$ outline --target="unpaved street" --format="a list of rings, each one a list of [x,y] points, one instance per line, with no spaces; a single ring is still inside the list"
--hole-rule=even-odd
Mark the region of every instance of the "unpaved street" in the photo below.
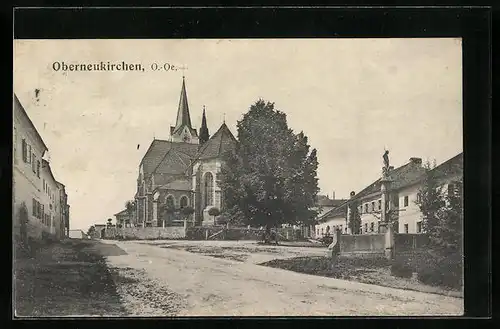
[[[124,242],[110,241],[104,242],[110,244],[115,244],[126,253],[105,256],[108,266],[115,273],[114,278],[123,278],[131,283],[117,283],[118,290],[128,312],[146,315],[162,315],[161,309],[165,310],[164,315],[189,316],[315,316],[441,315],[461,315],[463,311],[463,299],[365,284],[355,282],[302,274],[284,270],[257,265],[253,262],[243,262],[230,259],[212,257],[173,248],[163,248],[158,245],[129,241]],[[133,292],[126,291],[143,281],[142,290]]]

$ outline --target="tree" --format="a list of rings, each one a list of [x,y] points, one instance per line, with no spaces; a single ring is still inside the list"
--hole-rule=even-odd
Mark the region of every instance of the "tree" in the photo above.
[[[93,226],[90,226],[87,232],[87,235],[91,237],[95,234],[95,226],[91,225]]]
[[[194,213],[194,208],[190,206],[186,206],[181,209],[181,212],[184,217],[185,221],[186,220]]]
[[[223,196],[226,213],[238,214],[238,218],[242,216],[246,225],[274,227],[284,223],[296,224],[301,223],[305,224],[312,223],[317,213],[314,209],[318,189],[317,168],[318,164],[316,149],[310,150],[307,138],[302,132],[296,134],[288,127],[285,113],[275,109],[273,103],[258,100],[249,110],[237,124],[238,142],[234,152],[228,152],[223,155],[224,162],[218,182],[224,192]]]
[[[209,209],[208,213],[209,215],[214,217],[214,221],[215,221],[215,217],[220,215],[220,210],[218,208],[214,207],[213,207]]]
[[[417,201],[415,202],[419,207],[423,217],[422,228],[429,236],[431,243],[437,243],[440,234],[439,229],[439,219],[438,215],[445,203],[442,187],[438,183],[434,170],[435,164],[431,165],[428,161],[424,166],[425,170],[426,170],[422,186],[419,188]]]
[[[423,215],[423,227],[424,231],[429,237],[429,250],[427,264],[419,272],[419,277],[423,282],[459,287],[462,281],[463,255],[462,247],[463,201],[462,180],[449,184],[447,193],[444,193],[443,189],[440,185],[432,166],[426,164],[426,173],[424,181],[419,193],[419,197],[416,203],[419,207]]]
[[[128,224],[135,223],[134,216],[136,209],[136,205],[135,201],[131,200],[130,200],[125,203],[125,207],[128,215]],[[125,226],[127,226],[127,223],[125,223]]]
[[[350,211],[349,212],[348,224],[352,234],[358,234],[360,233],[361,223],[361,218],[360,214],[358,210],[359,206],[358,200],[354,200],[350,203],[349,207]]]

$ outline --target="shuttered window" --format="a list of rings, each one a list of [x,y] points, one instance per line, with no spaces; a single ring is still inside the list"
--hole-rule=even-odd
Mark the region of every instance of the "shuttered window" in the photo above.
[[[27,162],[27,144],[25,139],[22,139],[22,158],[25,163]]]

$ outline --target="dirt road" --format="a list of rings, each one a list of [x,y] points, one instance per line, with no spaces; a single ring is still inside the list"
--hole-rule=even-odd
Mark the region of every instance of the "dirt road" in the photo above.
[[[129,312],[133,305],[141,305],[141,296],[148,294],[147,300],[149,309],[142,309],[143,315],[161,315],[161,312],[155,311],[155,306],[169,304],[159,300],[155,302],[154,298],[162,298],[166,293],[173,297],[168,300],[175,300],[175,315],[182,316],[352,316],[459,315],[463,313],[463,299],[389,288],[379,286],[303,274],[257,265],[252,262],[240,262],[229,259],[212,257],[171,248],[165,248],[155,245],[130,241],[124,242],[109,241],[108,244],[115,244],[127,253],[106,256],[108,267],[117,273],[118,277],[125,277],[133,273],[135,282],[148,281],[147,287],[141,294],[128,292],[121,288],[121,298],[128,304]]]

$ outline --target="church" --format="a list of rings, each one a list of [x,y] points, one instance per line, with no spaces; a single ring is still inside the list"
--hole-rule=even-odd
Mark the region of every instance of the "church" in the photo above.
[[[137,184],[137,190],[135,195],[136,213],[136,226],[151,227],[165,225],[163,209],[167,208],[179,210],[186,207],[192,207],[194,211],[193,218],[198,225],[213,225],[215,218],[209,215],[209,210],[214,207],[222,211],[222,192],[217,183],[217,176],[221,169],[223,153],[235,149],[237,140],[224,122],[210,138],[208,129],[205,108],[203,108],[202,122],[198,132],[192,125],[187,96],[185,78],[183,78],[175,125],[170,127],[170,135],[169,140],[162,140],[154,138],[139,165]]]

